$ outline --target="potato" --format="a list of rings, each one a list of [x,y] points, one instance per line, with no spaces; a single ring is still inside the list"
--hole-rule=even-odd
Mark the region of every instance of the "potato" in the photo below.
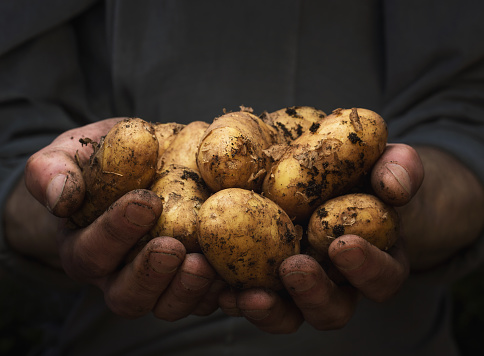
[[[174,137],[170,144],[159,158],[160,162],[160,167],[164,165],[167,166],[174,164],[180,165],[198,171],[196,159],[198,148],[201,138],[210,124],[202,121],[194,121],[184,127]]]
[[[81,167],[86,187],[85,199],[79,210],[71,216],[70,221],[80,228],[89,225],[99,216],[115,201],[129,191],[149,187],[155,175],[158,156],[159,143],[155,135],[155,130],[151,124],[139,118],[130,118],[117,123],[98,144],[93,144],[95,149],[88,163]]]
[[[157,169],[161,169],[162,162],[161,159],[165,152],[171,144],[180,131],[185,127],[185,125],[173,122],[167,123],[158,123],[152,124],[155,130],[155,134],[157,138],[159,144]]]
[[[201,252],[198,241],[197,216],[202,204],[210,195],[210,191],[201,178],[198,172],[190,168],[179,165],[171,164],[161,170],[150,189],[158,195],[162,200],[163,208],[162,213],[157,222],[150,232],[151,237],[164,236],[169,236],[177,239],[182,242],[188,252]]]
[[[399,220],[398,215],[394,208],[384,203],[374,196],[369,194],[359,193],[354,193],[337,197],[329,200],[316,209],[309,220],[308,229],[308,242],[316,251],[326,257],[327,253],[330,244],[339,236],[347,234],[352,234],[360,236],[375,246],[382,250],[388,250],[397,240],[399,233]]]
[[[385,121],[376,113],[369,109],[337,109],[330,115],[314,125],[293,142],[280,159],[273,164],[263,183],[262,192],[269,198],[278,204],[297,222],[307,221],[314,209],[328,199],[343,194],[360,181],[363,176],[368,173],[385,148],[388,134]]]
[[[231,286],[241,289],[256,287],[269,288],[275,290],[281,289],[282,285],[278,273],[279,267],[283,260],[292,255],[299,253],[302,230],[300,226],[294,226],[285,212],[272,201],[254,192],[238,188],[229,188],[218,192],[207,199],[200,209],[198,217],[199,241],[202,251],[207,259],[222,278]]]
[[[326,113],[313,107],[305,106],[294,106],[281,109],[270,113],[266,112],[261,115],[261,119],[267,124],[270,125],[276,129],[278,133],[278,137],[277,142],[280,144],[287,144],[293,141],[307,131],[308,131],[313,124],[318,122],[326,117]]]
[[[227,113],[215,119],[209,127],[202,138],[197,155],[197,163],[200,173],[207,184],[214,192],[227,188],[236,187],[251,190],[260,191],[263,179],[271,163],[270,158],[262,151],[272,145],[275,133],[274,129],[267,125],[258,117],[247,111],[240,111]]]

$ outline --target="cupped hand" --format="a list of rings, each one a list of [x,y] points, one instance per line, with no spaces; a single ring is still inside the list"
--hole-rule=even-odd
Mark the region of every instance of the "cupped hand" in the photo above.
[[[73,230],[66,227],[61,228],[58,237],[61,258],[64,270],[71,278],[97,285],[104,293],[106,302],[109,308],[117,314],[130,318],[138,317],[151,312],[158,318],[173,321],[192,314],[208,314],[217,308],[216,303],[206,299],[216,286],[212,285],[216,276],[212,268],[201,254],[187,254],[182,243],[170,237],[158,237],[150,240],[132,260],[126,263],[126,256],[142,237],[151,229],[161,212],[161,200],[153,193],[146,190],[137,190],[126,194],[112,205],[108,211],[86,228],[77,230]]]
[[[103,291],[107,305],[114,312],[124,317],[133,318],[152,312],[156,317],[166,320],[177,320],[190,314],[205,315],[211,313],[218,307],[216,297],[223,284],[216,277],[216,273],[201,254],[186,254],[185,248],[178,240],[168,237],[158,237],[151,240],[131,259],[127,260],[128,255],[149,231],[162,212],[162,201],[150,190],[136,190],[128,193],[118,200],[101,216],[90,225],[81,229],[68,228],[67,219],[81,205],[85,192],[84,183],[78,162],[87,160],[92,152],[92,147],[80,145],[79,138],[89,138],[97,142],[119,119],[109,119],[63,133],[47,147],[32,156],[26,165],[25,176],[26,185],[31,194],[53,214],[61,218],[57,234],[58,251],[63,269],[72,278],[81,282],[95,285]]]
[[[302,254],[289,257],[280,266],[279,273],[285,288],[285,294],[263,289],[251,289],[242,291],[226,290],[220,295],[219,302],[222,310],[228,315],[244,317],[260,329],[272,333],[294,333],[304,321],[321,331],[341,328],[350,320],[360,298],[364,297],[377,302],[387,301],[399,290],[409,274],[409,264],[401,238],[389,251],[383,252],[356,235],[344,235],[334,240],[329,249],[329,256],[339,275],[344,277],[344,283],[337,282],[342,278],[331,280],[329,271],[325,271],[314,258]],[[402,206],[409,202],[416,193],[422,182],[424,174],[420,158],[414,149],[409,146],[401,144],[390,144],[372,170],[371,182],[376,194],[384,201],[395,206]]]

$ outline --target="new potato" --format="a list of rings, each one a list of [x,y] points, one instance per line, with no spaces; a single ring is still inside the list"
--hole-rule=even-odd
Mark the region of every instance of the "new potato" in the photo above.
[[[214,191],[235,187],[251,190],[259,191],[266,173],[271,163],[270,159],[263,151],[272,145],[275,133],[274,129],[267,125],[258,117],[247,111],[239,111],[227,113],[215,119],[205,133],[201,140],[197,156],[197,164],[200,172],[207,185]]]
[[[158,155],[158,160],[157,169],[161,169],[162,161],[160,158],[162,157],[175,138],[178,134],[186,125],[173,122],[166,123],[156,123],[152,124],[155,131],[155,135],[157,139],[159,144]]]
[[[362,177],[369,172],[374,164],[384,151],[388,135],[386,123],[377,113],[366,109],[355,108],[351,109],[337,109],[330,115],[313,125],[310,130],[304,133],[291,144],[279,160],[274,163],[265,178],[262,190],[264,194],[284,209],[291,218],[298,222],[306,221],[317,206],[328,199],[343,194],[359,182]]]
[[[283,260],[292,255],[299,253],[300,248],[301,228],[295,226],[285,212],[272,201],[254,192],[238,188],[229,188],[216,193],[206,200],[198,214],[199,241],[201,249],[207,259],[222,278],[233,287],[242,289],[256,287],[262,287],[277,290],[282,288],[278,273],[279,267]]]
[[[316,209],[309,220],[308,229],[308,241],[310,246],[323,256],[327,256],[327,252],[330,244],[337,238],[342,235],[349,234],[357,235],[363,238],[373,245],[382,250],[388,250],[397,240],[399,233],[399,221],[397,213],[394,208],[384,203],[379,199],[373,195],[361,193],[354,193],[340,196],[329,200]]]
[[[198,241],[197,218],[198,214],[203,202],[209,197],[210,192],[197,171],[185,166],[171,164],[161,170],[150,189],[158,195],[162,200],[163,208],[162,213],[157,222],[150,232],[151,237],[164,236],[169,236],[177,239],[182,242],[188,253],[200,252],[200,247]]]
[[[94,143],[94,151],[89,161],[81,167],[86,187],[86,192],[84,201],[79,210],[71,216],[70,221],[80,228],[89,225],[113,203],[123,195],[129,191],[148,187],[155,176],[159,145],[153,126],[149,123],[139,118],[128,118],[117,123],[98,144]]]
[[[266,112],[261,115],[261,119],[267,124],[275,128],[278,133],[278,138],[277,142],[280,144],[289,144],[305,132],[308,131],[313,124],[318,122],[326,117],[326,113],[313,107],[305,106],[292,106],[275,111],[270,113]]]
[[[188,124],[184,127],[174,136],[169,145],[159,157],[159,167],[168,166],[172,164],[180,165],[198,171],[198,168],[196,158],[199,144],[202,137],[209,126],[208,123],[201,121],[195,121]]]

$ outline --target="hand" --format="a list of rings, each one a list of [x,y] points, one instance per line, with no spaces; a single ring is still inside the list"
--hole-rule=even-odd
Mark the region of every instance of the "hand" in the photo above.
[[[135,246],[148,232],[161,214],[162,207],[160,198],[148,190],[137,190],[126,194],[112,205],[104,214],[86,228],[74,230],[68,228],[65,219],[59,219],[60,225],[57,234],[58,255],[65,272],[75,280],[95,285],[103,291],[108,307],[116,313],[129,318],[139,317],[151,311],[156,317],[167,320],[176,320],[191,314],[206,315],[217,309],[216,295],[223,285],[216,277],[215,272],[201,254],[186,254],[184,246],[177,240],[167,237],[157,237],[148,242],[131,261],[126,261],[126,257]],[[55,215],[64,218],[73,213],[80,205],[84,196],[84,184],[81,172],[76,161],[76,153],[80,160],[87,160],[93,149],[80,145],[79,139],[85,136],[97,141],[120,119],[110,119],[64,133],[46,147],[32,156],[26,167],[25,174],[26,185],[32,195]]]
[[[253,289],[237,292],[228,289],[222,293],[219,299],[220,307],[228,315],[245,317],[260,329],[272,333],[288,333],[296,331],[303,322],[307,322],[315,328],[321,330],[337,329],[342,327],[351,319],[360,296],[379,302],[385,301],[397,292],[409,274],[409,264],[401,240],[387,252],[383,252],[358,236],[345,235],[338,238],[330,245],[329,255],[338,272],[350,283],[338,284],[332,280],[316,260],[306,255],[296,255],[287,259],[281,264],[279,272],[281,279],[290,298],[269,290]],[[394,205],[404,205],[415,195],[423,179],[423,168],[417,152],[407,145],[389,145],[375,166],[372,173],[372,184],[381,199]]]

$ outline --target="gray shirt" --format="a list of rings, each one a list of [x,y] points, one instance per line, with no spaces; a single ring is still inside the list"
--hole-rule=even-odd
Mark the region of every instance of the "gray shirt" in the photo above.
[[[236,110],[239,105],[252,106],[256,113],[296,105],[311,105],[328,112],[340,107],[364,107],[379,112],[389,124],[390,142],[433,145],[451,153],[467,164],[484,183],[484,21],[484,3],[468,0],[423,1],[419,0],[385,1],[316,0],[310,1],[250,0],[228,1],[167,1],[91,0],[26,2],[21,0],[0,2],[0,197],[2,204],[21,175],[26,159],[65,130],[112,116],[138,116],[150,121],[187,123],[194,120],[210,121],[225,110]],[[106,310],[101,293],[92,287],[75,285],[63,275],[16,255],[8,249],[2,237],[0,244],[0,260],[3,266],[35,286],[47,304],[62,300],[57,316],[50,321],[54,331],[45,341],[45,355],[149,355],[153,354],[242,355],[250,354],[401,355],[457,354],[450,333],[447,285],[481,263],[484,256],[484,240],[457,255],[451,263],[422,275],[412,275],[400,293],[389,302],[378,304],[363,299],[350,323],[341,330],[319,333],[306,324],[295,334],[287,336],[269,335],[259,331],[243,319],[229,318],[218,312],[209,317],[190,317],[175,323],[164,322],[149,316],[128,322]]]

